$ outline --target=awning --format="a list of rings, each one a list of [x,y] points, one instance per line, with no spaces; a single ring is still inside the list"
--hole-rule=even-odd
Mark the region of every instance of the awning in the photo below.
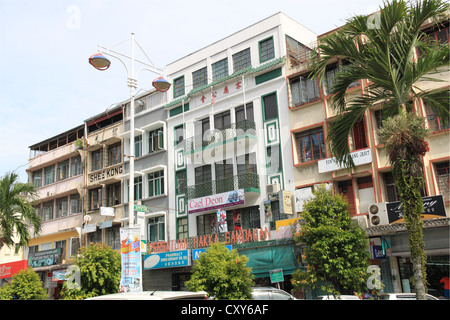
[[[252,268],[252,273],[256,278],[269,277],[269,271],[277,269],[282,269],[284,275],[288,275],[294,273],[300,266],[295,257],[294,246],[292,245],[280,245],[282,246],[262,247],[242,250],[238,250],[240,255],[245,255],[249,260],[246,266]]]

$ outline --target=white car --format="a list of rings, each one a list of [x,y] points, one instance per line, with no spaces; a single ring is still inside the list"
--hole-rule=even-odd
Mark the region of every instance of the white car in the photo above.
[[[380,294],[378,299],[383,300],[416,300],[416,293],[384,293]],[[439,300],[439,299],[429,294],[426,294],[426,299],[429,300]]]
[[[85,300],[207,300],[207,293],[203,291],[196,292],[184,291],[144,291],[140,292],[135,292],[117,293],[99,296],[91,298]]]
[[[271,287],[253,287],[252,290],[252,295],[254,300],[297,300],[295,297],[291,295],[287,292],[283,290]]]
[[[316,297],[315,300],[361,300],[358,296],[354,295],[344,295],[336,296],[336,297],[332,295],[323,295]]]

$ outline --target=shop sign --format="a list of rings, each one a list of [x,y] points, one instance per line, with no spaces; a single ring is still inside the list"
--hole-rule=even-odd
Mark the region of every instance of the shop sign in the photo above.
[[[374,245],[372,245],[372,251],[373,259],[385,259],[386,257],[386,256],[383,250],[382,246]]]
[[[244,198],[244,189],[238,189],[240,190],[235,190],[218,194],[203,197],[189,200],[188,205],[188,209],[190,214],[210,210],[220,209],[226,207],[240,205],[245,203]]]
[[[200,258],[200,254],[206,252],[207,248],[201,248],[199,249],[193,249],[192,252],[192,260],[198,260]],[[224,246],[230,251],[232,251],[232,247],[233,246],[229,245]]]
[[[28,261],[26,260],[22,260],[20,261],[13,262],[2,264],[0,264],[0,279],[9,278],[21,270],[26,270]]]
[[[180,251],[175,251],[159,253],[149,254],[151,255],[145,255],[144,260],[144,270],[166,268],[181,267],[190,266],[190,257],[189,250],[178,250]]]
[[[353,160],[355,166],[371,163],[372,161],[371,148],[365,149],[352,152],[350,156]],[[329,158],[318,161],[318,169],[319,173],[323,173],[337,170],[344,169],[344,168],[340,166],[335,157]]]
[[[437,196],[422,197],[423,205],[423,211],[421,215],[421,219],[441,218],[446,217],[445,207],[442,195],[435,195]],[[389,223],[405,222],[402,211],[402,205],[400,201],[395,202],[387,202],[386,205]]]
[[[279,192],[280,206],[279,211],[280,209],[280,213],[289,214],[293,214],[293,196],[292,192],[283,190]]]
[[[85,224],[82,228],[82,233],[91,233],[96,231],[97,224],[96,226],[95,222],[94,224]]]
[[[292,238],[293,236],[293,230],[295,233],[299,232],[300,228],[300,224],[301,218],[292,218],[294,219],[289,219],[277,220],[276,223],[277,238],[279,239],[286,238]]]
[[[57,249],[43,250],[45,251],[33,252],[29,253],[28,264],[30,266],[34,268],[38,267],[47,266],[51,266],[60,263],[61,253],[61,248],[55,248]]]
[[[119,166],[111,168],[106,169],[101,171],[90,174],[88,176],[89,183],[96,183],[112,178],[117,177],[117,176],[122,174],[123,172],[123,165],[119,165]]]
[[[270,270],[269,272],[271,283],[276,283],[285,281],[284,280],[284,278],[282,269],[276,269],[274,270]]]
[[[114,221],[110,220],[108,221],[107,221],[99,223],[99,229],[103,229],[112,227],[112,222]]]

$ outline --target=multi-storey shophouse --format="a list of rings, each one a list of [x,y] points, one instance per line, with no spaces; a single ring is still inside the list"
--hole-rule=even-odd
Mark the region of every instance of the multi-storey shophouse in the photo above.
[[[84,149],[85,158],[84,205],[85,214],[83,218],[82,238],[82,245],[87,247],[91,243],[104,243],[116,250],[120,249],[120,228],[124,215],[121,176],[124,172],[123,149],[121,134],[123,130],[123,109],[120,105],[109,108],[104,112],[85,120],[86,140],[86,145]]]
[[[81,125],[66,132],[30,146],[30,157],[27,172],[29,181],[37,188],[37,198],[34,206],[43,220],[43,227],[39,236],[30,240],[28,249],[25,255],[28,260],[28,266],[33,268],[40,276],[48,293],[48,299],[57,299],[67,268],[71,263],[71,258],[77,251],[80,245],[82,218],[82,205],[84,176],[83,165],[84,157],[82,147],[85,135],[84,126]]]
[[[350,212],[355,222],[367,228],[371,239],[372,264],[380,265],[385,292],[409,292],[411,285],[412,268],[409,262],[409,247],[406,229],[403,223],[398,223],[394,217],[399,204],[395,184],[384,146],[380,144],[378,131],[382,118],[382,105],[376,106],[367,111],[363,119],[355,125],[349,139],[349,144],[356,166],[354,170],[341,169],[334,161],[325,143],[329,124],[335,115],[330,102],[330,90],[335,73],[346,66],[346,61],[338,59],[327,68],[323,85],[308,77],[309,71],[307,65],[311,55],[311,50],[323,36],[319,36],[316,42],[308,43],[300,43],[292,39],[288,41],[287,75],[289,98],[290,137],[292,148],[293,179],[295,184],[296,212],[301,212],[304,201],[310,197],[315,186],[319,184],[326,184],[333,190],[347,196],[351,207]],[[420,99],[414,103],[414,112],[425,117],[431,133],[429,139],[430,150],[423,159],[423,164],[426,186],[423,191],[424,203],[428,203],[424,216],[424,236],[428,259],[430,293],[437,295],[442,294],[442,286],[439,282],[449,266],[449,225],[448,221],[449,201],[449,159],[450,155],[448,133],[448,127],[443,127],[440,121]],[[428,33],[440,42],[448,43],[448,21],[445,27],[439,29],[432,25],[427,26]],[[449,72],[447,68],[439,75],[445,82],[420,82],[420,87],[425,90],[437,86],[448,86]],[[347,90],[347,95],[363,95],[367,86],[367,81],[363,80],[353,83]],[[377,218],[368,210],[378,208]]]
[[[168,163],[169,221],[168,230],[170,237],[150,247],[151,252],[163,256],[177,250],[181,255],[192,248],[192,260],[198,259],[198,252],[205,249],[214,241],[224,241],[234,248],[238,248],[250,259],[249,264],[257,278],[267,280],[272,269],[283,268],[284,274],[289,275],[298,267],[290,245],[276,246],[276,221],[294,216],[291,209],[292,199],[286,191],[294,191],[293,169],[289,134],[289,120],[285,63],[287,56],[286,41],[288,37],[306,44],[316,39],[316,35],[282,13],[278,13],[195,52],[168,65],[167,74],[172,84],[169,94],[169,102],[164,106],[168,113],[167,125]],[[190,264],[153,265],[146,258],[143,265],[162,282],[176,288],[181,288],[190,271]],[[286,201],[279,201],[279,190],[286,196]]]

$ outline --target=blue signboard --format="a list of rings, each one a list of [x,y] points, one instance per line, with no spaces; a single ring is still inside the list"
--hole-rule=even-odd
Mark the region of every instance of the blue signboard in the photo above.
[[[180,250],[178,251],[174,251],[158,253],[150,254],[144,256],[144,270],[153,269],[168,268],[190,266],[190,259],[189,250]]]
[[[199,249],[192,249],[192,260],[196,260],[200,258],[200,253],[206,252],[207,248],[203,248]],[[230,245],[226,245],[225,247],[230,251],[232,250],[232,246]]]
[[[373,245],[372,248],[373,258],[376,259],[383,259],[387,257],[383,251],[383,250],[382,246]]]

